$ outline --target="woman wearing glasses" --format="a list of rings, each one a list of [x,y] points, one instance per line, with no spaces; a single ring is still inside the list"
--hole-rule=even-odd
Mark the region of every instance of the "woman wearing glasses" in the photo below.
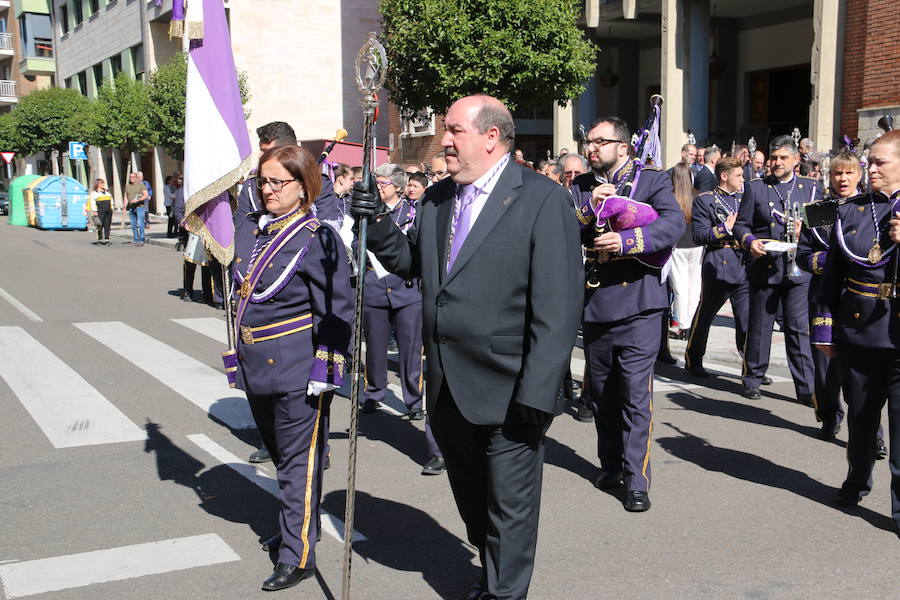
[[[238,332],[236,386],[245,391],[261,435],[277,469],[282,505],[279,517],[281,538],[275,572],[262,583],[263,591],[288,588],[313,575],[315,568],[315,546],[319,530],[319,506],[323,463],[328,427],[328,414],[332,391],[342,385],[354,310],[346,250],[334,230],[322,225],[311,213],[311,205],[320,192],[322,180],[313,157],[302,148],[288,144],[267,150],[260,158],[257,183],[264,210],[237,216],[234,271],[235,327]]]

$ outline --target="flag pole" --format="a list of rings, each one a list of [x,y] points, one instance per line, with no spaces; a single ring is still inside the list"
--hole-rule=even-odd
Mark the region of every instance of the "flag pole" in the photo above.
[[[356,470],[359,403],[363,377],[361,354],[362,350],[362,312],[364,292],[364,280],[366,265],[367,219],[357,219],[358,237],[357,277],[352,360],[351,367],[350,423],[348,461],[348,475],[346,496],[342,585],[342,600],[350,600],[352,544],[355,508]],[[387,60],[384,48],[378,41],[374,32],[370,32],[366,41],[358,52],[355,65],[357,86],[362,96],[360,103],[363,109],[364,119],[363,157],[362,164],[364,185],[368,185],[377,106],[377,93],[383,84],[387,68]]]

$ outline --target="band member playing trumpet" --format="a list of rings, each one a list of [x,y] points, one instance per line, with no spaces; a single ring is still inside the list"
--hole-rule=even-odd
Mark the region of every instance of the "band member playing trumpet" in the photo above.
[[[735,343],[739,352],[743,352],[746,340],[747,325],[749,314],[749,285],[747,281],[745,254],[734,236],[734,228],[741,203],[741,191],[744,186],[743,166],[738,158],[727,157],[719,160],[715,169],[718,186],[712,191],[704,192],[695,198],[691,225],[694,242],[705,246],[702,270],[702,281],[700,303],[695,314],[685,355],[686,368],[691,375],[702,377],[709,376],[702,363],[707,345],[709,331],[715,316],[726,300],[730,300],[735,322]]]
[[[787,135],[777,137],[770,143],[770,155],[773,161],[772,174],[762,179],[754,179],[746,184],[734,228],[735,236],[750,255],[751,262],[748,271],[750,294],[749,324],[744,352],[743,396],[750,399],[760,399],[759,388],[768,367],[777,304],[782,304],[785,339],[788,361],[798,401],[812,406],[814,375],[808,329],[808,291],[810,274],[796,271],[795,250],[768,252],[764,244],[775,241],[796,243],[800,230],[799,206],[817,198],[816,180],[794,174],[794,168],[799,160],[799,153],[792,137]]]

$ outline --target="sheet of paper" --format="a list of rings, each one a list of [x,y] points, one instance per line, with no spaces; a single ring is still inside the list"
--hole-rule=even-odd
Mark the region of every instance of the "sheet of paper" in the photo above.
[[[766,252],[770,254],[781,254],[796,249],[797,245],[798,244],[779,241],[768,241],[763,243],[763,246]]]

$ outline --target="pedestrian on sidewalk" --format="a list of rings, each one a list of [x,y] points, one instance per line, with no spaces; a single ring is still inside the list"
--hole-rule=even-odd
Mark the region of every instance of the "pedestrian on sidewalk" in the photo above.
[[[129,182],[125,187],[125,198],[126,208],[129,213],[133,237],[132,245],[138,247],[143,247],[145,239],[144,221],[145,217],[146,205],[148,198],[147,189],[144,185],[138,172],[133,172],[129,174]]]
[[[694,242],[691,227],[692,209],[694,198],[700,193],[693,187],[689,165],[680,162],[673,167],[672,179],[675,197],[683,213],[686,227],[672,254],[669,279],[674,297],[674,313],[677,323],[675,334],[678,339],[686,339],[700,298],[703,247]]]
[[[152,209],[151,203],[153,194],[152,185],[145,179],[142,171],[138,171],[137,174],[138,178],[142,183],[146,189],[147,193],[147,197],[145,203],[144,221],[145,229],[150,229],[151,225],[150,218],[150,213]]]
[[[112,218],[112,199],[105,180],[97,178],[90,194],[90,204],[97,222],[97,240],[95,244],[100,245],[109,246],[110,229]]]
[[[164,205],[167,218],[167,225],[166,238],[173,238],[177,236],[178,225],[174,218],[173,207],[175,196],[175,187],[173,180],[178,173],[166,177],[164,188]]]

